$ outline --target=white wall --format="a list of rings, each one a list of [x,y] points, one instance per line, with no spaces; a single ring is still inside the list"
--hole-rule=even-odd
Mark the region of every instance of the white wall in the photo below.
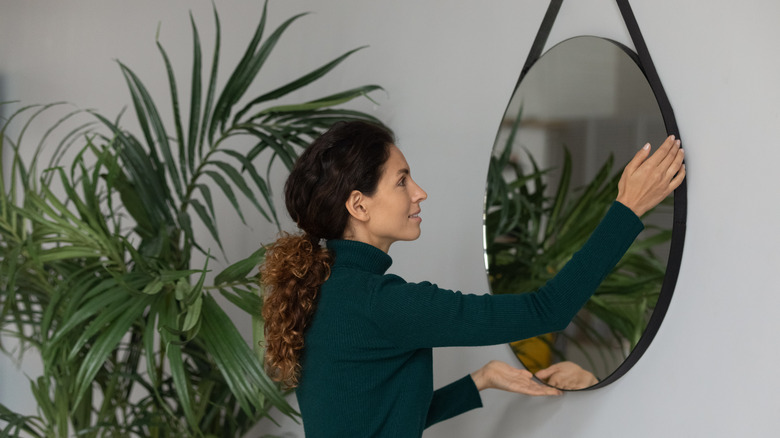
[[[780,330],[780,296],[775,278],[780,244],[777,163],[780,159],[780,60],[775,56],[780,35],[780,3],[773,1],[634,0],[633,8],[674,108],[688,155],[689,218],[684,257],[675,297],[657,337],[643,358],[625,377],[605,389],[544,399],[486,392],[485,407],[429,429],[425,437],[688,437],[775,436],[780,423],[776,413],[780,389],[774,334]],[[375,113],[394,128],[418,182],[429,192],[423,207],[423,236],[417,243],[399,243],[390,251],[395,261],[392,270],[411,280],[429,279],[447,287],[479,292],[487,289],[481,254],[481,206],[489,152],[506,103],[546,8],[545,1],[343,0],[289,0],[270,3],[274,23],[300,11],[316,11],[292,29],[273,63],[272,81],[311,68],[354,46],[370,44],[314,90],[301,91],[301,99],[364,83],[378,83],[388,89]],[[210,27],[210,2],[203,0],[108,2],[102,0],[50,1],[0,3],[0,99],[17,98],[29,103],[65,100],[113,114],[129,100],[113,58],[120,58],[161,91],[165,86],[153,38],[158,20],[163,22],[161,39],[185,71],[189,62],[189,33],[186,9],[194,8],[205,41]],[[612,0],[565,1],[549,43],[587,33],[612,38],[632,46]],[[493,358],[511,359],[505,346],[486,348],[440,350],[435,353],[437,385],[457,378]],[[260,11],[256,1],[220,2],[226,57],[237,59]],[[246,233],[234,236],[229,253],[242,255],[270,237],[261,224],[248,239]],[[5,366],[0,397],[3,403],[23,403],[6,386],[14,373]],[[299,429],[285,428],[293,436],[303,436]]]

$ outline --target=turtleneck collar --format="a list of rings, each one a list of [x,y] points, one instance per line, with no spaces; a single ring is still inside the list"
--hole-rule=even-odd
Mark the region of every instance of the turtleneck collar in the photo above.
[[[326,247],[335,254],[335,260],[333,268],[342,267],[348,267],[355,268],[377,274],[382,275],[388,270],[392,263],[392,258],[385,252],[371,245],[362,242],[349,240],[329,240]]]

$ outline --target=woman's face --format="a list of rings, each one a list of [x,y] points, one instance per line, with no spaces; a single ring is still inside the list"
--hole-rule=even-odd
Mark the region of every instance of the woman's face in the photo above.
[[[367,234],[368,243],[387,252],[391,244],[396,241],[409,241],[417,239],[421,233],[420,203],[427,198],[427,193],[412,180],[409,166],[404,156],[396,146],[392,144],[388,159],[385,164],[375,195],[366,198],[365,205],[368,215],[368,219],[365,223]]]

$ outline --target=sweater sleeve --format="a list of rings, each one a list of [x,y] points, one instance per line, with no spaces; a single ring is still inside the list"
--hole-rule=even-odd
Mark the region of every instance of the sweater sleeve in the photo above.
[[[556,276],[535,292],[503,295],[474,295],[442,289],[431,283],[407,283],[395,275],[385,275],[372,292],[372,312],[380,331],[400,347],[413,348],[489,345],[510,342],[564,329],[626,252],[644,226],[631,210],[615,201],[586,243],[561,270]]]
[[[443,421],[470,410],[482,407],[482,401],[478,390],[471,376],[468,375],[435,391],[429,408],[425,425],[426,428],[438,422]]]

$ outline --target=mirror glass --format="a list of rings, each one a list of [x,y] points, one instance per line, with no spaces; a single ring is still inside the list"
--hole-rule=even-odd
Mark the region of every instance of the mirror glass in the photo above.
[[[667,136],[662,116],[653,93],[640,68],[626,49],[611,41],[595,37],[575,37],[554,46],[535,62],[516,88],[504,117],[492,152],[486,192],[484,229],[486,266],[492,294],[532,292],[548,281],[585,242],[617,195],[617,183],[623,168],[644,143],[650,142],[655,149]],[[640,340],[657,301],[665,275],[673,220],[672,197],[642,218],[646,228],[592,298],[564,331],[514,343],[510,346],[526,368],[535,373],[554,364],[568,372],[567,383],[549,383],[562,389],[586,389],[603,380],[620,366]]]

